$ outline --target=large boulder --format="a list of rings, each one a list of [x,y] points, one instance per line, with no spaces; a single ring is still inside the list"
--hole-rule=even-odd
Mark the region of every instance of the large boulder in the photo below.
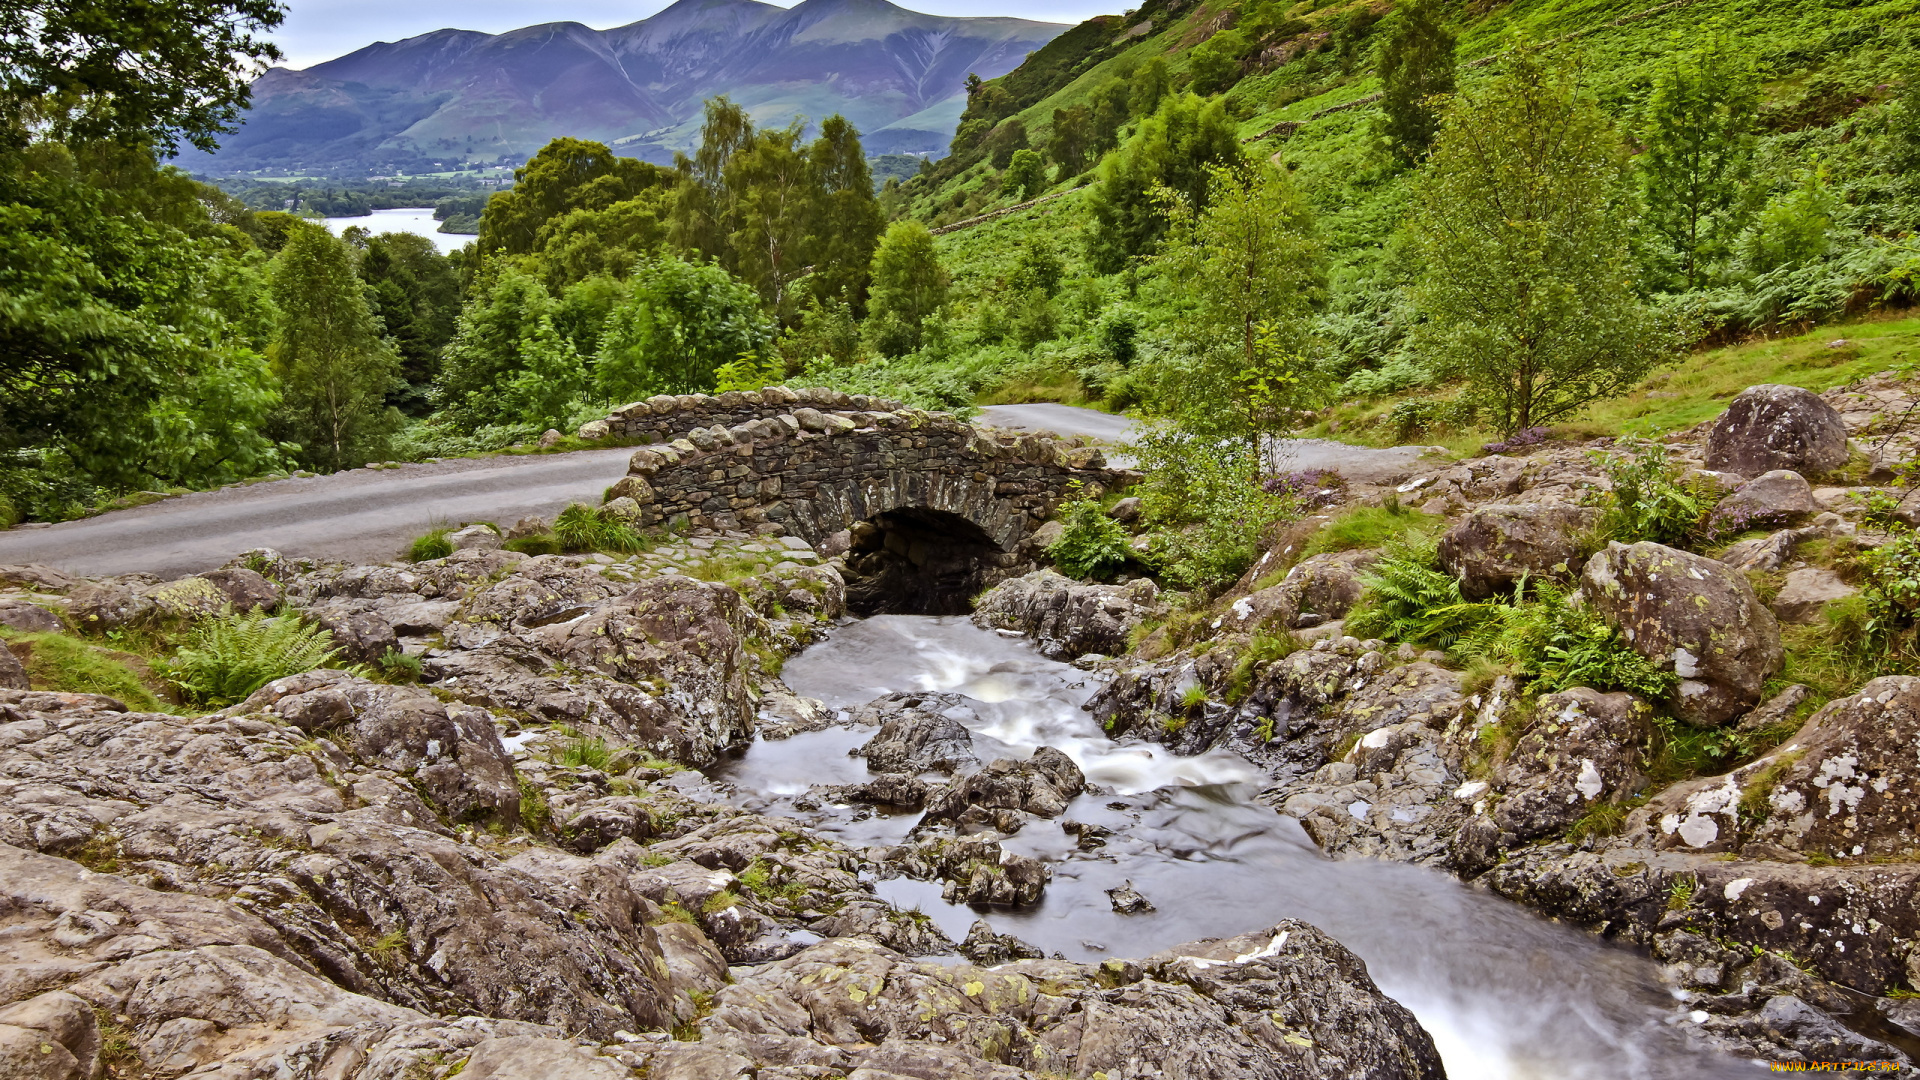
[[[1569,577],[1578,554],[1580,534],[1596,525],[1598,510],[1565,503],[1483,505],[1450,529],[1441,539],[1437,550],[1442,565],[1461,580],[1462,593],[1469,599],[1484,599],[1508,588],[1522,577]]]
[[[952,773],[978,763],[971,732],[963,721],[976,718],[972,707],[963,695],[904,692],[887,695],[863,706],[854,716],[856,722],[879,723],[880,731],[852,754],[865,758],[870,772],[916,774],[931,771]]]
[[[1151,581],[1143,578],[1123,586],[1080,583],[1047,569],[999,583],[978,599],[972,621],[984,628],[1018,631],[1033,638],[1042,653],[1054,659],[1067,660],[1090,653],[1117,655],[1128,650],[1131,630],[1157,609],[1157,589]]]
[[[1757,597],[1744,575],[1717,561],[1650,542],[1626,545],[1615,542],[1590,558],[1582,574],[1582,596],[1636,652],[1678,676],[1677,690],[1666,701],[1677,716],[1697,726],[1712,727],[1727,723],[1759,703],[1764,682],[1782,667],[1784,656],[1778,623]]]
[[[1042,747],[1028,761],[996,760],[980,771],[964,776],[929,798],[922,823],[953,822],[960,824],[994,823],[994,810],[1020,811],[1043,817],[1055,817],[1064,811],[1069,801],[1085,789],[1085,776],[1069,757],[1053,747]]]
[[[1800,523],[1821,512],[1821,507],[1814,498],[1811,486],[1799,473],[1784,468],[1767,472],[1740,485],[1714,508],[1711,522],[1723,534],[1736,533],[1752,527]]]
[[[1364,593],[1363,573],[1379,557],[1379,552],[1369,550],[1318,554],[1307,558],[1289,570],[1281,582],[1236,600],[1229,608],[1225,621],[1238,631],[1274,625],[1284,629],[1304,629],[1343,618]]]
[[[1707,434],[1705,463],[1707,468],[1753,477],[1779,469],[1817,475],[1838,469],[1850,456],[1846,428],[1839,412],[1815,394],[1800,387],[1772,384],[1751,386],[1738,395]]]
[[[1491,815],[1502,831],[1523,842],[1561,832],[1598,805],[1618,802],[1635,792],[1644,778],[1642,766],[1653,735],[1652,711],[1641,701],[1627,693],[1602,694],[1583,686],[1541,697],[1535,706],[1534,717],[1500,769],[1502,796]]]
[[[1765,802],[1765,820],[1752,831],[1752,839],[1806,854],[1839,859],[1913,859],[1920,854],[1920,764],[1913,749],[1920,744],[1920,677],[1890,676],[1870,681],[1859,693],[1830,703],[1814,715],[1788,745],[1773,755],[1773,768],[1757,770],[1748,785],[1751,803]]]

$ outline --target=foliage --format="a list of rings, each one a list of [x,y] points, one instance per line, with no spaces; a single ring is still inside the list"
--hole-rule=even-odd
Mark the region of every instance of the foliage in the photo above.
[[[0,9],[0,124],[12,132],[44,124],[55,138],[145,145],[170,152],[181,138],[208,152],[249,101],[251,83],[261,63],[282,58],[279,49],[259,35],[276,27],[284,20],[285,8],[272,0],[96,0],[80,4],[49,3],[44,0],[12,0]]]
[[[1683,482],[1683,468],[1672,459],[1665,445],[1651,440],[1623,439],[1612,450],[1597,457],[1612,486],[1602,527],[1604,536],[1627,543],[1649,541],[1674,546],[1680,545],[1700,527],[1714,501],[1706,489]]]
[[[1440,124],[1435,99],[1452,94],[1455,88],[1455,37],[1439,23],[1438,0],[1419,0],[1398,6],[1395,21],[1379,53],[1379,70],[1382,87],[1381,111],[1374,130],[1402,164],[1413,164],[1425,158]]]
[[[1434,539],[1421,536],[1391,544],[1361,579],[1366,589],[1362,603],[1350,612],[1346,622],[1349,633],[1440,648],[1449,647],[1491,618],[1497,618],[1496,604],[1468,602],[1461,593],[1458,580],[1439,568]]]
[[[437,527],[414,539],[409,546],[406,557],[411,562],[423,562],[447,557],[454,552],[449,536],[452,530],[448,527]]]
[[[595,389],[607,401],[632,401],[657,393],[680,394],[712,390],[718,367],[747,354],[761,354],[772,342],[774,326],[761,310],[756,292],[714,263],[692,262],[674,255],[645,258],[633,273],[631,293],[608,315],[594,374]]]
[[[1191,343],[1190,362],[1161,363],[1148,378],[1155,386],[1146,404],[1151,411],[1176,418],[1193,432],[1248,437],[1287,430],[1307,398],[1308,314],[1323,285],[1323,254],[1305,198],[1284,175],[1262,162],[1235,169],[1209,165],[1206,208],[1197,214],[1175,197],[1169,212],[1173,227],[1160,256],[1172,277],[1196,302],[1195,317],[1180,326]]]
[[[1384,547],[1404,539],[1410,546],[1428,542],[1424,538],[1437,531],[1438,522],[1429,516],[1404,507],[1394,500],[1382,506],[1357,506],[1335,518],[1319,529],[1302,545],[1298,557],[1302,559],[1323,553]]]
[[[1545,694],[1583,686],[1603,691],[1626,690],[1647,698],[1659,698],[1671,692],[1679,677],[1628,648],[1616,631],[1589,608],[1572,602],[1566,590],[1547,581],[1533,584],[1530,596],[1524,583],[1511,604],[1488,605],[1493,615],[1460,646],[1463,653],[1514,665],[1532,681],[1532,689]]]
[[[1642,117],[1646,150],[1635,161],[1642,180],[1648,227],[1660,246],[1656,260],[1669,266],[1668,276],[1683,288],[1696,288],[1704,282],[1710,270],[1730,256],[1734,244],[1752,210],[1750,194],[1758,189],[1748,183],[1756,145],[1754,133],[1758,103],[1758,78],[1753,59],[1738,48],[1724,31],[1715,30],[1690,49],[1673,51],[1658,71]]]
[[[1232,582],[1251,566],[1260,553],[1259,531],[1268,524],[1291,516],[1295,508],[1283,497],[1267,493],[1260,483],[1260,457],[1247,443],[1200,436],[1166,424],[1151,426],[1135,448],[1149,479],[1141,494],[1146,522],[1163,530],[1156,535],[1150,556],[1167,579],[1182,588],[1213,590]]]
[[[922,347],[928,320],[947,305],[949,278],[940,263],[930,232],[918,222],[897,222],[889,227],[875,254],[873,262],[869,321],[865,330],[869,344],[883,356],[898,357]]]
[[[1031,199],[1047,186],[1043,160],[1038,152],[1031,149],[1020,149],[1013,154],[1002,177],[1002,191],[1021,201]]]
[[[1096,500],[1080,498],[1066,504],[1059,515],[1064,528],[1060,538],[1046,550],[1048,555],[1060,571],[1073,578],[1095,580],[1107,579],[1123,568],[1132,556],[1127,533],[1120,523],[1107,516]]]
[[[515,186],[488,199],[481,217],[477,249],[485,255],[540,253],[553,233],[552,223],[575,211],[602,212],[671,183],[671,174],[661,167],[615,154],[601,142],[561,137],[550,142],[515,172]]]
[[[270,681],[329,665],[340,653],[328,631],[291,616],[273,616],[261,611],[220,616],[203,622],[172,658],[157,665],[164,677],[192,701],[205,706],[226,706],[243,700]]]
[[[293,232],[269,269],[272,294],[281,314],[278,334],[268,352],[285,395],[276,424],[288,439],[302,444],[301,459],[329,470],[352,468],[386,455],[387,441],[401,424],[399,413],[385,404],[385,396],[397,379],[397,364],[372,313],[347,246],[316,226],[305,226]]]
[[[784,366],[778,357],[769,357],[763,360],[749,353],[716,369],[715,393],[723,393],[729,391],[755,391],[778,384],[785,378]]]
[[[1238,165],[1245,159],[1226,116],[1224,101],[1208,102],[1192,94],[1168,96],[1120,150],[1102,162],[1099,181],[1088,198],[1093,227],[1088,240],[1089,261],[1097,272],[1117,273],[1136,259],[1153,254],[1168,228],[1161,189],[1170,190],[1195,213],[1203,212],[1208,204],[1211,166]]]
[[[1887,542],[1869,552],[1864,559],[1865,578],[1860,594],[1869,618],[1863,629],[1870,648],[1886,649],[1901,632],[1912,627],[1920,610],[1920,535],[1903,529]]]
[[[1673,347],[1672,331],[1635,293],[1628,243],[1630,237],[1623,149],[1609,121],[1577,85],[1573,66],[1536,48],[1512,53],[1499,76],[1475,92],[1459,95],[1447,108],[1414,221],[1415,249],[1426,269],[1413,297],[1425,320],[1415,331],[1415,344],[1442,372],[1463,377],[1503,434],[1571,415],[1589,403],[1624,393]]]
[[[583,504],[573,502],[556,516],[552,528],[553,533],[567,550],[577,552],[600,551],[629,553],[640,549],[644,545],[639,536],[627,525]]]
[[[400,374],[408,389],[393,403],[409,414],[420,415],[431,405],[425,391],[439,371],[440,351],[453,336],[459,309],[460,281],[450,259],[440,254],[428,238],[409,233],[368,234],[358,228],[349,230],[343,238],[363,250],[358,267],[359,275],[368,288],[369,302],[399,363]]]
[[[136,712],[170,712],[172,707],[155,694],[138,669],[139,657],[96,646],[62,633],[17,633],[7,630],[1,648],[13,643],[18,651],[25,650],[24,664],[32,687],[39,690],[100,694],[120,701]]]

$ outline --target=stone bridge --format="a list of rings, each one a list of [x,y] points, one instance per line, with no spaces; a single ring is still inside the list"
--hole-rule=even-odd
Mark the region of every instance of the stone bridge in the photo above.
[[[1076,481],[1092,495],[1132,482],[1134,474],[1108,468],[1098,448],[1044,434],[999,432],[941,413],[906,408],[896,402],[827,390],[772,388],[716,395],[659,396],[625,406],[582,433],[646,441],[608,498],[633,498],[643,524],[798,535],[828,555],[846,554],[851,602],[857,611],[963,612],[972,594],[1030,563],[1037,547],[1036,533]]]

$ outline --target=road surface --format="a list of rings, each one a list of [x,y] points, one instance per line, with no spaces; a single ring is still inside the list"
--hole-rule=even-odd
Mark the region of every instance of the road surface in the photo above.
[[[462,459],[379,470],[360,469],[326,476],[275,481],[172,498],[150,505],[41,528],[0,531],[0,563],[45,563],[77,575],[93,577],[138,572],[172,576],[208,570],[249,549],[269,546],[291,556],[373,563],[397,558],[413,538],[436,526],[488,520],[505,527],[528,515],[551,516],[572,501],[598,505],[604,489],[624,476],[629,448],[555,454]],[[1281,469],[1332,468],[1359,482],[1397,482],[1416,471],[1424,447],[1362,448],[1325,440],[1277,439],[1271,448]],[[1129,418],[1071,406],[1045,403],[983,407],[979,421],[999,427],[1051,431],[1120,446],[1133,436],[1136,423]],[[1131,464],[1125,455],[1113,454],[1114,464]]]
[[[0,563],[44,563],[84,577],[147,571],[164,577],[208,570],[253,547],[272,547],[288,555],[373,563],[395,559],[413,538],[439,525],[488,520],[507,527],[526,515],[550,516],[575,500],[598,506],[604,489],[624,476],[631,448],[553,454],[462,459],[379,470],[358,469],[326,476],[275,481],[182,496],[149,505],[41,528],[0,531]]]

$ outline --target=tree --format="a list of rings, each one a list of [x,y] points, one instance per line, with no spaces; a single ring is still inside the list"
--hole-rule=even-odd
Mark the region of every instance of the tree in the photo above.
[[[459,310],[460,282],[450,260],[438,252],[430,239],[411,233],[388,233],[363,237],[359,274],[368,287],[369,300],[400,365],[404,387],[393,403],[407,412],[422,413],[427,402],[426,389],[438,373],[441,350],[454,334]]]
[[[1436,98],[1453,93],[1456,84],[1455,37],[1439,23],[1438,0],[1414,0],[1402,5],[1380,54],[1379,73],[1382,84],[1382,102],[1376,130],[1396,158],[1407,165],[1424,159],[1438,129]]]
[[[1133,76],[1131,89],[1127,98],[1128,110],[1132,118],[1145,118],[1156,113],[1165,99],[1172,93],[1170,72],[1165,58],[1156,56]]]
[[[571,342],[557,330],[552,315],[541,315],[531,332],[518,346],[520,369],[497,389],[502,413],[513,419],[543,427],[563,421],[572,405],[586,394],[589,383],[585,365]]]
[[[631,293],[608,315],[594,374],[600,396],[613,401],[628,401],[659,393],[682,394],[714,389],[716,369],[745,355],[761,356],[774,338],[774,325],[761,311],[756,291],[711,262],[695,263],[670,254],[644,259],[631,276]]]
[[[1414,330],[1414,348],[1441,373],[1465,378],[1473,395],[1487,406],[1503,434],[1569,417],[1587,404],[1625,392],[1676,345],[1672,330],[1636,296],[1629,251],[1631,228],[1629,175],[1620,138],[1599,108],[1578,89],[1575,65],[1536,48],[1514,51],[1502,72],[1476,93],[1457,97],[1447,106],[1430,164],[1415,197],[1414,256],[1425,271],[1414,293],[1415,308],[1426,320]]]
[[[1655,261],[1686,289],[1702,285],[1711,265],[1729,256],[1734,241],[1750,219],[1753,208],[1748,181],[1756,144],[1754,128],[1758,99],[1758,79],[1751,56],[1738,49],[1722,33],[1713,32],[1691,49],[1676,51],[1656,74],[1644,115],[1645,151],[1637,160],[1644,187],[1647,226],[1659,245]]]
[[[857,129],[837,113],[823,122],[820,134],[806,153],[815,204],[811,211],[809,255],[814,268],[807,289],[816,304],[841,304],[857,315],[865,312],[871,262],[884,226],[884,217],[874,196],[872,177]]]
[[[480,290],[459,316],[455,336],[444,349],[442,370],[434,394],[448,418],[458,425],[475,426],[511,421],[515,417],[493,391],[515,378],[523,366],[522,343],[531,340],[541,321],[555,316],[556,302],[538,279],[521,269],[510,265],[498,271]]]
[[[1286,175],[1264,162],[1233,169],[1211,168],[1208,205],[1197,216],[1183,205],[1174,209],[1174,227],[1162,255],[1176,281],[1195,302],[1195,317],[1182,326],[1192,348],[1187,362],[1174,364],[1164,375],[1156,403],[1160,411],[1181,421],[1183,428],[1197,433],[1251,436],[1290,428],[1304,388],[1310,314],[1324,289],[1324,249],[1315,234],[1307,201]]]
[[[1155,193],[1161,188],[1169,189],[1196,213],[1205,208],[1211,165],[1237,165],[1244,160],[1234,129],[1225,114],[1224,99],[1208,102],[1190,93],[1166,99],[1157,113],[1146,119],[1121,151],[1102,162],[1099,181],[1088,199],[1095,226],[1089,233],[1089,257],[1096,271],[1113,274],[1125,268],[1131,260],[1151,254],[1168,226],[1163,202]]]
[[[265,61],[281,59],[279,49],[256,35],[280,25],[286,9],[275,0],[79,0],[68,4],[37,0],[0,0],[0,125],[15,134],[31,122],[50,123],[44,134],[78,143],[99,140],[172,151],[181,138],[208,152],[250,99],[250,86]]]
[[[1241,60],[1251,46],[1244,32],[1234,29],[1227,29],[1218,32],[1190,52],[1189,69],[1191,77],[1191,90],[1203,96],[1210,96],[1230,89],[1239,76]]]
[[[874,350],[886,356],[902,356],[922,346],[926,320],[947,305],[949,278],[939,261],[932,234],[918,221],[900,221],[890,226],[877,249],[873,262],[869,320],[865,331]]]
[[[1063,178],[1076,174],[1083,169],[1088,155],[1092,121],[1091,110],[1084,105],[1067,108],[1055,108],[1052,118],[1051,133],[1047,146],[1047,157],[1058,167]]]
[[[544,146],[527,164],[515,171],[515,187],[491,196],[482,212],[477,248],[482,253],[526,254],[539,250],[542,229],[554,219],[574,209],[602,210],[673,182],[673,173],[658,166],[617,155],[602,143],[570,138],[556,138]]]
[[[758,290],[769,307],[779,313],[790,309],[788,285],[811,261],[807,250],[813,211],[818,208],[805,155],[797,146],[800,130],[797,122],[786,129],[756,131],[750,141],[729,160],[722,176],[731,209],[728,254],[721,262]]]
[[[701,144],[692,157],[676,153],[674,166],[678,175],[669,233],[670,242],[677,248],[707,260],[724,260],[730,255],[729,240],[732,230],[732,200],[725,184],[725,170],[732,157],[751,142],[754,128],[744,109],[722,95],[705,101]]]
[[[359,466],[384,452],[386,440],[398,427],[399,413],[384,404],[385,395],[398,377],[398,364],[382,338],[347,247],[318,226],[308,226],[294,232],[270,269],[272,295],[281,313],[280,329],[269,354],[284,391],[280,423],[287,436],[303,445],[303,459],[317,466],[335,470]]]
[[[1014,154],[1029,147],[1029,138],[1024,122],[1015,117],[1000,123],[992,129],[985,141],[985,148],[990,162],[995,169],[1004,169],[1008,167]]]
[[[1045,188],[1047,183],[1044,165],[1039,154],[1031,149],[1022,149],[1014,154],[1002,179],[1001,191],[1023,201],[1033,198],[1037,193]]]
[[[1118,146],[1120,131],[1132,116],[1130,99],[1131,91],[1127,83],[1118,78],[1110,78],[1093,91],[1090,102],[1091,111],[1087,145],[1089,159],[1094,160]]]

